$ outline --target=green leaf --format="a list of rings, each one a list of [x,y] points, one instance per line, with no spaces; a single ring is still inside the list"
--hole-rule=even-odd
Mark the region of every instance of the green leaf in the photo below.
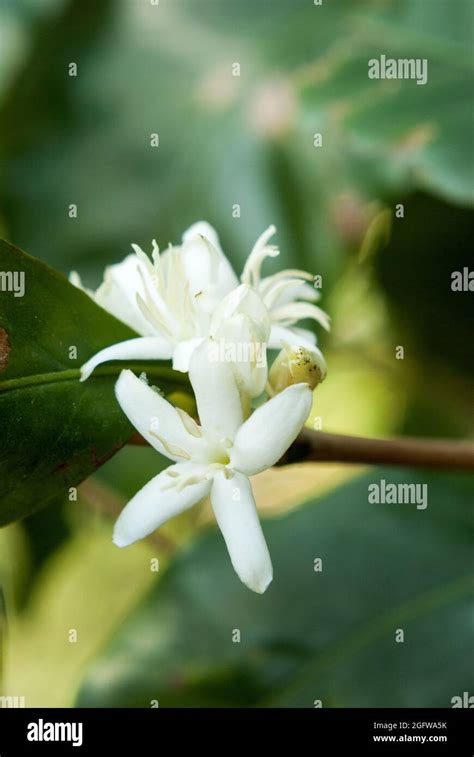
[[[24,273],[25,295],[17,298],[13,291],[0,291],[0,512],[0,526],[37,510],[57,495],[67,495],[69,487],[75,486],[94,471],[129,439],[133,430],[114,398],[113,386],[123,364],[111,363],[100,367],[87,382],[79,383],[79,367],[90,357],[105,346],[135,336],[133,331],[100,308],[86,295],[68,282],[66,278],[7,242],[0,241],[0,272]],[[144,363],[128,366],[145,372],[164,391],[187,387],[187,378],[159,362],[149,365]],[[77,348],[77,357],[69,358],[71,348]]]
[[[321,170],[337,161],[341,162],[337,179],[354,182],[363,190],[386,195],[395,191],[422,188],[451,201],[465,204],[474,202],[473,185],[474,166],[470,145],[473,123],[472,92],[468,86],[474,73],[469,37],[465,31],[472,27],[473,9],[468,0],[460,0],[448,7],[443,0],[389,2],[381,9],[376,6],[365,13],[356,13],[343,41],[338,34],[332,39],[329,50],[301,73],[297,80],[306,119],[312,119],[316,130],[324,133],[325,147],[317,158]],[[415,79],[368,79],[368,61],[379,58],[382,53],[389,59],[425,59],[427,63],[427,82],[418,86]],[[371,175],[378,176],[371,187]]]
[[[472,200],[471,130],[472,94],[468,91],[472,75],[469,31],[473,4],[468,0],[422,0],[375,2],[340,0],[317,7],[309,0],[273,0],[271,15],[266,2],[178,0],[155,7],[148,3],[75,0],[49,19],[30,39],[22,70],[0,107],[1,185],[5,223],[11,235],[60,270],[78,268],[86,280],[95,281],[104,264],[123,258],[134,240],[148,250],[154,236],[162,247],[179,240],[185,227],[203,217],[215,225],[237,272],[262,229],[274,222],[281,251],[278,267],[301,267],[324,275],[324,295],[340,271],[344,251],[358,246],[369,214],[368,201],[392,198],[394,193],[422,186],[461,203]],[[430,80],[422,87],[411,81],[373,81],[368,78],[368,59],[381,54],[428,58]],[[78,203],[79,215],[72,234],[67,203]],[[240,77],[232,77],[231,62],[240,60],[245,49]],[[78,78],[67,75],[68,61],[78,62]],[[323,133],[323,149],[313,147],[313,134]],[[150,134],[159,133],[160,147],[150,148]],[[241,222],[232,217],[233,204],[241,205]],[[157,35],[174,44],[156,45]]]
[[[473,524],[468,501],[474,487],[467,477],[379,468],[286,516],[265,522],[265,530],[274,564],[274,582],[263,596],[254,595],[241,585],[233,572],[221,536],[210,532],[176,560],[89,670],[76,701],[78,706],[148,706],[157,698],[161,706],[312,706],[320,699],[325,707],[449,707],[452,696],[472,688],[474,681],[466,663],[471,650],[474,584],[472,565]],[[428,488],[428,507],[424,511],[411,504],[368,504],[368,485],[383,479],[391,483],[426,483]],[[322,572],[314,571],[314,559],[322,558]],[[404,642],[396,642],[397,628],[404,631]],[[235,630],[240,630],[240,643],[232,643]]]
[[[472,337],[472,293],[468,291],[458,292],[452,290],[452,274],[470,266],[471,256],[468,251],[474,225],[472,211],[467,208],[460,208],[422,194],[400,199],[404,206],[404,218],[400,224],[397,219],[392,223],[392,232],[389,242],[376,258],[377,275],[390,304],[394,318],[400,323],[399,344],[411,344],[410,352],[422,360],[423,384],[429,377],[426,367],[429,361],[438,361],[443,369],[452,374],[456,370],[474,378],[474,354],[466,347]],[[398,265],[392,265],[395,258]]]

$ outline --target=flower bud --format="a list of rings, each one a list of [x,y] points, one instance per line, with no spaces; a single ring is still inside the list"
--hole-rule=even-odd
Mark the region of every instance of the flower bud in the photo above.
[[[246,285],[241,285],[224,298],[213,314],[210,327],[212,354],[212,360],[222,360],[230,363],[241,395],[254,398],[260,395],[264,390],[268,375],[267,362],[267,344],[269,339],[271,326],[268,311],[259,295]]]
[[[268,385],[272,394],[277,394],[289,386],[298,383],[306,383],[313,389],[326,378],[327,368],[323,355],[317,347],[313,346],[292,345],[283,341],[283,348],[275,359],[269,372]]]

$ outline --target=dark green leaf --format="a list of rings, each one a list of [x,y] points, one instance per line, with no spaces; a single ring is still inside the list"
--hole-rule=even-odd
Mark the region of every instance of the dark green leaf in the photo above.
[[[232,570],[221,535],[209,533],[175,561],[155,588],[91,667],[77,699],[78,706],[148,706],[157,698],[161,706],[311,706],[320,699],[325,707],[449,707],[452,697],[473,688],[473,675],[466,663],[471,652],[474,575],[472,569],[473,522],[470,501],[474,485],[467,477],[379,468],[286,516],[266,522],[265,531],[274,563],[274,582],[263,596],[254,595],[241,585]],[[393,483],[428,484],[428,508],[422,511],[413,504],[368,504],[368,484],[382,480]],[[315,558],[322,558],[322,572],[313,569]],[[396,641],[397,628],[404,632],[404,642]],[[240,630],[240,643],[233,643],[233,632]]]
[[[65,277],[6,242],[0,242],[0,272],[24,273],[25,295],[17,298],[13,291],[0,291],[0,526],[35,511],[55,496],[67,495],[69,487],[76,485],[95,470],[127,441],[133,430],[114,398],[113,385],[123,365],[115,362],[102,366],[83,385],[79,381],[79,367],[90,357],[105,346],[135,336],[133,331],[98,307],[89,297],[69,283]],[[172,371],[166,363],[138,364],[138,370],[146,370],[148,377],[166,391],[187,385],[185,377]],[[77,349],[77,357],[69,358],[71,348]]]

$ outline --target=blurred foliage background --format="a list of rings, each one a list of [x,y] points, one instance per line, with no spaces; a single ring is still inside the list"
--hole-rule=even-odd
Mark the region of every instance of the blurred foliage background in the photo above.
[[[88,284],[97,284],[106,265],[124,258],[134,241],[149,249],[154,236],[163,249],[195,221],[204,218],[218,229],[223,247],[239,272],[257,235],[274,222],[282,256],[267,267],[302,267],[323,277],[322,304],[333,318],[333,331],[322,342],[331,372],[316,394],[311,422],[327,431],[383,436],[393,434],[465,437],[472,435],[472,293],[451,291],[451,273],[471,264],[473,180],[473,6],[470,0],[323,0],[322,7],[305,0],[120,0],[0,0],[0,227],[4,237],[63,272],[77,269]],[[449,706],[450,698],[474,685],[465,666],[473,627],[471,482],[466,476],[387,471],[365,473],[349,466],[301,465],[257,476],[256,486],[276,567],[274,584],[264,598],[250,596],[232,573],[219,537],[209,530],[207,506],[164,527],[162,536],[121,551],[110,545],[111,517],[161,465],[154,452],[126,447],[82,486],[78,503],[57,501],[41,513],[0,531],[0,574],[8,611],[2,693],[25,696],[31,706],[111,705],[200,704],[311,706],[322,697],[326,706]],[[427,511],[370,508],[367,504],[367,480],[429,481],[432,500]],[[384,53],[387,57],[428,59],[428,82],[368,80],[367,61]],[[407,627],[408,644],[394,644],[393,628]],[[322,554],[329,567],[317,577],[311,563]],[[172,551],[183,545],[179,558],[165,571]],[[241,645],[230,640],[234,628],[243,629]],[[70,203],[78,204],[78,218],[67,215]],[[78,643],[69,643],[69,629],[78,629]],[[77,63],[78,77],[68,76],[69,63]],[[149,146],[152,133],[159,133],[159,148]],[[394,217],[398,203],[404,205],[404,219]],[[314,147],[314,134],[322,133],[323,147]],[[398,345],[404,346],[404,360],[395,359]],[[207,532],[192,545],[198,526]],[[240,204],[241,218],[233,218],[233,205]],[[158,576],[149,566],[159,559]],[[316,504],[295,507],[308,498]]]

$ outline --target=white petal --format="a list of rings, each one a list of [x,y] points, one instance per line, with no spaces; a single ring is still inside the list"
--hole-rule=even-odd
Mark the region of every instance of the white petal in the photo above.
[[[314,302],[319,300],[321,296],[320,292],[311,284],[306,282],[302,285],[300,285],[295,293],[298,299],[301,299],[309,301]]]
[[[81,381],[85,381],[98,366],[111,360],[170,360],[172,353],[172,346],[165,340],[160,337],[150,336],[140,336],[135,339],[128,339],[124,342],[118,342],[98,352],[85,363],[81,368]]]
[[[183,413],[179,411],[157,392],[136,376],[129,370],[123,370],[115,386],[115,391],[118,402],[132,424],[149,443],[162,454],[173,460],[186,460],[201,455],[205,443],[203,437],[192,433],[188,429],[192,427],[192,422],[187,424]]]
[[[297,327],[287,327],[276,324],[272,324],[268,347],[271,349],[278,349],[282,348],[284,342],[288,342],[292,344],[299,344],[308,348],[313,347],[316,343],[316,336],[309,330]]]
[[[209,480],[190,485],[179,491],[173,488],[167,488],[172,480],[167,471],[173,471],[173,465],[147,483],[130,501],[121,513],[115,525],[113,540],[118,547],[125,547],[140,539],[144,538],[162,525],[167,520],[190,508],[209,493],[210,485]]]
[[[161,317],[165,322],[170,334],[175,342],[192,337],[195,332],[195,325],[194,299],[190,295],[190,286],[185,274],[181,252],[181,248],[170,248],[160,259],[163,277],[166,284],[161,303]]]
[[[172,348],[168,342],[162,338],[158,337],[139,337],[122,342],[117,343],[100,351],[95,355],[81,367],[81,376],[80,381],[85,381],[95,369],[99,365],[105,362],[119,360],[170,360],[172,353]]]
[[[236,434],[233,447],[231,451],[231,466],[247,475],[253,475],[273,466],[282,456],[296,438],[310,412],[312,404],[312,393],[308,385],[303,382],[289,387],[255,410],[248,420],[243,424]]]
[[[278,249],[273,246],[268,246],[267,243],[276,232],[275,226],[271,225],[263,232],[257,240],[245,264],[241,277],[241,283],[257,287],[260,281],[261,266],[266,257],[275,257],[279,255]]]
[[[104,280],[95,293],[94,298],[97,304],[144,336],[154,334],[154,329],[140,311],[137,305],[137,294],[143,297],[145,293],[143,281],[147,281],[149,288],[153,288],[148,269],[136,254],[130,254],[120,263],[107,267],[104,274]]]
[[[225,321],[217,332],[215,340],[222,354],[228,360],[235,377],[237,385],[242,394],[251,398],[258,397],[264,390],[268,375],[267,356],[267,342],[268,332],[263,331],[253,320],[244,314],[237,314]]]
[[[196,236],[187,241],[181,248],[181,258],[184,271],[190,286],[190,293],[193,298],[200,293],[205,292],[208,287],[216,281],[217,275],[217,270],[220,259],[219,251],[204,237],[200,236]]]
[[[211,501],[217,522],[225,540],[233,566],[241,581],[254,591],[258,593],[263,593],[271,582],[273,575],[272,564],[257,512],[250,482],[246,476],[236,473],[231,479],[227,479],[224,474],[220,472],[214,478],[211,491]]]
[[[237,315],[246,315],[254,324],[254,330],[256,335],[265,342],[268,340],[270,325],[270,317],[267,309],[261,298],[255,291],[243,283],[227,295],[221,302],[214,312],[211,322],[210,331],[211,335],[217,336],[221,334],[225,328],[227,321]]]
[[[190,380],[194,390],[200,421],[203,428],[215,433],[220,437],[232,439],[238,427],[242,424],[243,415],[240,397],[230,362],[221,359],[217,344],[211,340],[206,340],[195,350],[190,361],[189,374]]]
[[[267,344],[270,333],[270,319],[267,309],[258,294],[246,285],[241,285],[226,296],[216,309],[211,324],[211,332],[223,355],[227,356],[235,375],[238,386],[242,393],[251,398],[259,396],[264,389],[268,373],[266,356]]]
[[[271,315],[273,322],[279,322],[283,325],[293,325],[296,321],[307,318],[313,319],[320,323],[328,332],[330,329],[330,319],[327,313],[317,306],[308,302],[293,302],[271,310]]]
[[[209,240],[216,249],[221,250],[221,248],[217,232],[207,221],[200,221],[195,223],[185,231],[182,237],[183,242],[188,242],[200,237],[203,236]]]
[[[238,285],[238,280],[229,262],[221,248],[217,234],[213,228],[205,222],[198,222],[185,232],[181,252],[185,273],[190,284],[190,292],[193,297],[198,297],[200,306],[208,312],[212,312],[214,308],[224,296]]]
[[[202,337],[198,337],[192,339],[186,340],[179,343],[175,348],[173,355],[173,369],[182,372],[189,372],[189,363],[192,355],[197,346],[203,341]]]
[[[307,282],[312,282],[314,279],[313,275],[300,269],[285,269],[271,275],[262,278],[259,284],[259,292],[263,298],[275,284],[282,280],[295,279],[301,279]],[[315,294],[317,299],[319,298],[319,294],[312,285],[311,288]]]
[[[259,291],[266,305],[270,310],[298,300],[305,300],[313,302],[318,300],[319,296],[315,289],[306,281],[292,278],[288,279],[283,278],[265,290],[262,281],[259,287]]]

